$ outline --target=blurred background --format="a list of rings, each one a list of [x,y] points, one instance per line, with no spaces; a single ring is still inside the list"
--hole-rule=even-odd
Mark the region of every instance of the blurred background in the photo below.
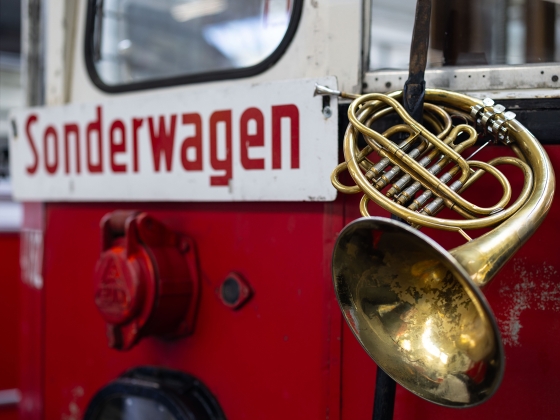
[[[161,78],[248,67],[260,62],[276,49],[287,29],[293,3],[288,0],[237,0],[234,8],[226,0],[98,0],[94,35],[93,62],[100,79],[108,86]],[[429,67],[508,65],[531,63],[557,62],[560,58],[560,0],[433,0]],[[416,0],[371,0],[371,28],[369,69],[407,69]]]
[[[22,220],[22,206],[18,203],[14,203],[11,198],[11,186],[9,181],[8,120],[8,113],[11,108],[24,106],[25,100],[22,84],[21,60],[21,0],[0,0],[0,420],[10,420],[18,418],[16,404],[20,398],[18,388],[18,345],[20,310],[19,287],[19,232]]]
[[[560,61],[560,0],[433,0],[431,38],[428,67],[496,65],[554,62]],[[412,0],[372,0],[371,43],[369,69],[406,69],[408,65],[413,22],[416,2]]]

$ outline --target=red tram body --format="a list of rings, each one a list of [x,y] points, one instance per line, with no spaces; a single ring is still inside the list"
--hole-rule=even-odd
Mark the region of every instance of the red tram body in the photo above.
[[[403,73],[365,71],[362,54],[363,32],[356,29],[370,12],[361,1],[261,2],[272,7],[287,6],[289,18],[278,56],[252,73],[216,77],[168,78],[168,85],[143,80],[129,84],[103,78],[101,67],[83,56],[92,53],[91,32],[100,20],[95,7],[111,7],[92,0],[74,7],[50,2],[48,34],[47,107],[13,113],[19,132],[11,138],[14,192],[25,208],[21,236],[0,236],[0,253],[8,264],[0,308],[3,320],[17,311],[18,300],[5,297],[21,295],[19,384],[14,383],[13,365],[0,378],[0,388],[20,388],[19,419],[83,419],[96,393],[131,369],[149,365],[194,375],[211,392],[227,419],[370,419],[377,368],[346,326],[333,290],[330,261],[337,236],[346,224],[359,217],[358,196],[309,196],[307,189],[294,199],[287,187],[269,176],[288,177],[295,189],[299,188],[288,171],[325,172],[310,156],[313,131],[345,130],[347,105],[332,98],[330,105],[309,91],[309,101],[293,99],[298,115],[298,166],[294,166],[296,114],[274,116],[274,106],[287,106],[281,91],[289,89],[290,80],[335,77],[339,89],[356,92],[394,89]],[[505,348],[506,368],[501,387],[486,404],[463,410],[434,406],[397,385],[394,419],[550,419],[559,417],[560,361],[560,254],[556,243],[560,228],[560,203],[555,199],[544,223],[483,291],[496,317]],[[428,86],[444,79],[454,88],[483,96],[498,96],[540,137],[555,169],[560,170],[560,143],[529,110],[533,105],[550,118],[560,112],[560,96],[549,76],[560,71],[559,64],[520,67],[501,91],[491,84],[469,89],[471,75],[480,76],[479,85],[510,70],[490,67],[483,81],[480,70],[460,69],[427,76]],[[130,219],[108,234],[101,221],[116,211],[147,215],[174,234],[191,239],[194,255],[188,266],[193,280],[188,291],[149,282],[177,262],[173,239],[156,238],[148,253],[158,263],[152,268],[115,266],[117,283],[132,269],[127,285],[108,283],[106,272],[96,274],[101,253],[114,246],[131,258]],[[137,324],[125,349],[118,349],[123,332],[115,330],[108,320],[134,299],[154,299],[149,293],[162,294],[192,297],[182,301],[196,310],[191,333],[178,338],[164,328],[173,305],[170,300],[157,309],[162,324]],[[164,139],[162,149],[149,148],[149,122],[144,120],[139,161],[133,159],[133,118],[151,115],[163,132],[175,111],[177,128],[192,109],[198,109],[202,136],[197,140],[196,130],[177,131],[172,159],[183,175],[171,172]],[[191,174],[180,166],[181,141],[200,142],[200,156],[182,155],[191,164],[204,155],[204,165],[195,183],[180,177]],[[473,201],[491,204],[500,196],[498,186],[491,182],[466,192]],[[457,234],[426,230],[446,250],[465,242]],[[325,143],[326,155],[342,160],[337,131]],[[106,172],[97,176],[89,163],[97,141]],[[253,85],[272,86],[279,80],[289,80],[269,91],[270,99],[253,99],[268,94],[251,90]],[[481,161],[502,155],[504,146],[484,149]],[[506,171],[517,195],[524,180],[514,171]],[[521,92],[514,84],[530,73],[534,84]],[[144,168],[162,166],[139,179],[133,169],[134,162]],[[226,289],[232,277],[240,295],[229,301]],[[104,312],[96,298],[104,286],[102,299],[115,305]],[[261,177],[250,190],[237,193],[240,184]],[[58,50],[70,40],[75,53],[66,56]],[[211,122],[233,103],[229,119]],[[262,117],[243,117],[245,110],[260,108]],[[100,133],[90,136],[88,131],[98,115]],[[389,213],[371,205],[370,213],[389,218]],[[63,129],[73,122],[80,131],[68,135]],[[125,122],[113,132],[115,114]],[[64,29],[60,23],[73,15],[73,23]],[[325,124],[311,121],[311,108]],[[127,165],[128,172],[119,174],[119,165]],[[35,158],[39,169],[35,175],[31,169]],[[263,175],[250,166],[262,164]],[[148,242],[138,235],[140,249]],[[13,414],[0,410],[1,420]],[[15,331],[2,332],[6,341]],[[104,106],[102,116],[91,111]],[[19,290],[11,279],[21,278]],[[251,127],[242,117],[257,121]],[[540,80],[542,70],[549,78]],[[28,116],[38,115],[37,123]]]

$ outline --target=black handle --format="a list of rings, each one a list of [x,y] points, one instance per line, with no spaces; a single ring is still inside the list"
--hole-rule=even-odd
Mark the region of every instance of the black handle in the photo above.
[[[432,0],[417,0],[415,19],[411,47],[409,70],[409,77],[404,86],[403,93],[403,104],[406,110],[411,116],[415,120],[422,124],[423,116],[423,110],[425,91],[425,82],[424,78],[426,69],[430,30],[431,10]],[[396,387],[395,381],[384,372],[381,368],[377,367],[376,384],[373,415],[373,420],[392,420],[393,417]],[[401,221],[403,221],[393,214],[391,218]]]

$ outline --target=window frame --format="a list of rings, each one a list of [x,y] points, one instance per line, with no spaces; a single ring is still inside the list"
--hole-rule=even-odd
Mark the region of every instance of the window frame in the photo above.
[[[560,62],[541,62],[537,63],[513,64],[500,64],[449,66],[427,68],[425,73],[426,88],[446,89],[470,94],[480,99],[489,96],[495,99],[515,99],[560,98]],[[403,89],[404,84],[408,78],[408,69],[397,69],[389,68],[369,69],[369,50],[372,38],[372,19],[371,0],[365,0],[369,5],[369,10],[365,10],[367,21],[367,29],[364,34],[365,39],[364,46],[368,48],[364,55],[363,66],[363,93],[386,93]],[[412,36],[412,27],[410,34]]]
[[[93,62],[95,17],[97,0],[88,0],[86,18],[84,51],[86,68],[90,79],[97,88],[107,93],[120,93],[189,84],[247,78],[264,72],[276,64],[284,54],[294,38],[300,23],[303,8],[304,0],[294,0],[291,18],[285,34],[277,48],[266,58],[258,64],[248,67],[234,69],[214,71],[181,76],[115,85],[108,85],[100,77]]]
[[[560,97],[560,64],[556,63],[537,64],[468,66],[454,66],[431,69],[427,69],[425,75],[426,87],[446,89],[463,92],[479,92],[492,93],[492,97],[500,97],[500,92],[504,92],[504,98],[527,97],[538,97],[536,90],[552,90],[557,92],[551,96]],[[408,70],[400,70],[379,69],[381,70],[367,71],[364,76],[365,92],[387,92],[401,89],[408,77]],[[512,95],[512,91],[517,91],[520,95]],[[544,96],[549,97],[552,92]]]

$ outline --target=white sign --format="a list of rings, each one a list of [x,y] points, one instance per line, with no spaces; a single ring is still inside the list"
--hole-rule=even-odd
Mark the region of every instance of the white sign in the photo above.
[[[321,79],[294,80],[259,84],[241,83],[231,86],[207,89],[182,87],[158,93],[146,92],[113,98],[102,103],[81,104],[44,108],[32,108],[13,112],[10,117],[13,127],[10,139],[10,155],[14,197],[19,200],[64,201],[330,201],[335,199],[336,191],[330,184],[330,174],[337,164],[337,99],[330,97],[331,117],[324,109],[323,97],[313,95],[317,83],[336,89],[336,78],[329,77]]]

